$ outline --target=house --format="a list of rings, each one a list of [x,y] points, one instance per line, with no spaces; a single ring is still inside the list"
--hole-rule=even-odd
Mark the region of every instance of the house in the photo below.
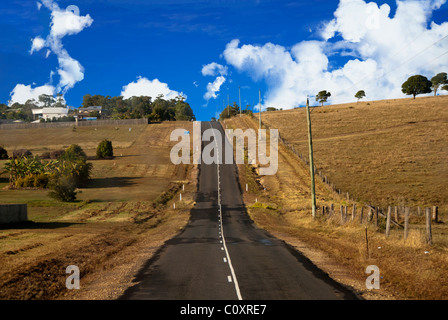
[[[55,117],[56,119],[68,116],[69,109],[68,108],[60,107],[54,107],[56,108],[48,107],[50,108],[46,108],[32,109],[33,117],[34,120],[38,119],[51,120]]]
[[[88,106],[90,107],[79,108],[78,111],[78,120],[97,120],[99,114],[100,116],[102,111],[102,106]]]

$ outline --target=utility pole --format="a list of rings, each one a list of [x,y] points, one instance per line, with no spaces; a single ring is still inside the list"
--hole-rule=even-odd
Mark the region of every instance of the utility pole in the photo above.
[[[314,220],[316,216],[316,199],[315,190],[314,169],[313,150],[312,141],[312,137],[311,122],[309,106],[309,100],[307,96],[306,110],[307,114],[307,115],[309,142],[309,147],[310,165],[311,185],[312,207],[312,216]]]
[[[228,116],[230,119],[230,110],[229,99],[229,95],[227,95],[227,100],[228,104],[227,102],[228,112]]]
[[[240,118],[242,115],[242,110],[241,112],[242,109],[241,100],[240,85],[239,87],[239,100],[240,114]]]
[[[259,90],[259,130],[261,130],[261,90]]]

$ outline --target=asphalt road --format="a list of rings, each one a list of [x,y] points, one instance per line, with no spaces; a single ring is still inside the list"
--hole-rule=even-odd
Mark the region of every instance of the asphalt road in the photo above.
[[[121,299],[140,300],[311,300],[357,299],[355,295],[334,281],[293,248],[255,226],[247,214],[242,198],[236,166],[231,164],[201,164],[196,204],[191,213],[191,220],[183,232],[166,243],[152,259],[148,261],[137,277],[136,284],[125,292]],[[202,131],[213,127],[220,131],[224,138],[224,130],[218,122],[202,122]],[[210,143],[215,143],[214,139],[202,143],[202,148]]]

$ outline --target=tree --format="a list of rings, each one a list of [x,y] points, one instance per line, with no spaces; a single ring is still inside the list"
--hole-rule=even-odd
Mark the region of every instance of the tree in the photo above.
[[[360,90],[355,94],[355,98],[359,99],[358,100],[358,101],[366,96],[365,93],[365,91],[364,90]]]
[[[58,93],[56,99],[55,103],[54,103],[53,107],[64,108],[66,107],[66,105],[64,97],[62,94]]]
[[[96,155],[97,158],[101,159],[113,157],[113,149],[112,142],[106,139],[102,141],[101,141],[98,146],[97,148]]]
[[[50,187],[53,191],[49,191],[49,196],[57,200],[65,202],[73,202],[76,198],[76,185],[73,179],[65,175],[61,175],[56,177],[50,181]]]
[[[220,115],[220,119],[225,119],[233,117],[239,115],[240,111],[240,109],[238,105],[234,102],[233,106],[228,105],[221,113]]]
[[[72,144],[67,148],[61,156],[60,158],[63,160],[74,161],[80,160],[85,161],[87,160],[87,156],[86,154],[80,146],[76,144]]]
[[[447,77],[447,73],[443,72],[436,75],[431,79],[432,87],[432,88],[434,92],[434,96],[438,95],[437,94],[437,91],[440,86],[442,86],[442,90],[445,84],[446,86],[448,83]]]
[[[319,101],[323,107],[324,101],[325,103],[330,96],[331,98],[331,93],[326,91],[327,90],[322,90],[324,91],[320,91],[316,96],[316,101]]]
[[[9,158],[6,148],[5,150],[3,146],[0,146],[0,159],[7,159]]]
[[[431,81],[430,81],[425,77],[421,75],[415,75],[410,77],[409,77],[407,81],[405,81],[402,85],[402,92],[407,95],[413,95],[414,99],[417,95],[422,94],[431,93],[432,91],[431,89],[432,85]]]
[[[54,97],[52,95],[42,94],[41,96],[40,94],[38,98],[39,102],[43,103],[44,107],[51,107],[56,101]]]

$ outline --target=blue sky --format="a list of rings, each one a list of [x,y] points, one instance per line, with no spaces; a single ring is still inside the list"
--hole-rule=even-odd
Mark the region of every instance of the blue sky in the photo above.
[[[332,91],[332,103],[350,102],[358,89],[365,89],[368,100],[402,97],[399,86],[410,75],[417,73],[430,77],[439,72],[448,72],[448,24],[448,6],[445,0],[393,1],[379,1],[371,2],[359,0],[326,1],[248,0],[214,0],[206,1],[172,0],[95,1],[91,0],[16,0],[0,2],[0,102],[6,103],[13,98],[18,100],[41,89],[63,94],[69,106],[79,107],[85,94],[97,94],[114,96],[164,91],[166,96],[184,94],[199,120],[207,120],[223,109],[223,101],[238,102],[238,87],[241,87],[242,106],[258,104],[258,90],[262,91],[263,107],[272,106],[287,108],[303,105],[307,95],[312,96],[324,89]],[[60,26],[57,17],[76,25]]]

